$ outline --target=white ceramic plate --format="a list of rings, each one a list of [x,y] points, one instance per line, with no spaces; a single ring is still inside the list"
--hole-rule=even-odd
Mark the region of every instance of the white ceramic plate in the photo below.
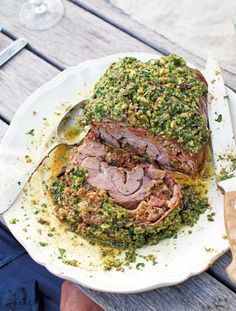
[[[52,237],[48,236],[48,227],[38,223],[39,215],[37,211],[40,205],[46,202],[46,196],[42,194],[42,180],[45,174],[41,172],[35,174],[29,186],[34,193],[33,197],[23,193],[9,211],[5,213],[4,220],[15,237],[25,248],[33,259],[57,276],[67,279],[96,290],[111,292],[127,293],[144,291],[155,288],[178,283],[207,269],[209,265],[228,249],[228,244],[225,235],[223,216],[223,199],[216,187],[214,181],[211,182],[209,194],[212,209],[216,214],[214,222],[208,222],[207,217],[207,212],[201,216],[197,224],[191,229],[193,233],[189,234],[190,227],[187,227],[179,233],[177,239],[172,238],[161,242],[155,246],[149,246],[141,249],[137,252],[142,255],[152,254],[156,256],[158,264],[154,265],[150,262],[146,263],[142,271],[138,271],[134,266],[124,272],[113,271],[105,272],[100,264],[100,258],[97,248],[90,245],[80,238],[75,238],[73,233],[65,231],[53,214],[50,226],[58,228]],[[157,55],[141,53],[128,53],[109,56],[104,58],[85,62],[75,67],[67,69],[51,81],[41,87],[36,91],[25,101],[17,112],[1,144],[0,157],[0,169],[2,181],[2,189],[31,165],[25,161],[25,155],[29,155],[32,160],[37,159],[45,149],[45,144],[52,139],[54,130],[60,114],[71,104],[75,104],[79,100],[88,96],[94,84],[106,70],[112,62],[126,56],[133,56],[143,61],[153,58],[158,58]],[[66,249],[67,260],[76,260],[82,263],[77,268],[63,263],[60,257],[59,249]],[[232,116],[232,120],[236,120],[236,96],[232,91],[228,90],[230,108]],[[25,133],[34,128],[35,136],[26,135]],[[41,246],[39,242],[48,243],[48,246]],[[12,224],[12,219],[17,219],[16,223]],[[143,261],[139,257],[136,263]]]

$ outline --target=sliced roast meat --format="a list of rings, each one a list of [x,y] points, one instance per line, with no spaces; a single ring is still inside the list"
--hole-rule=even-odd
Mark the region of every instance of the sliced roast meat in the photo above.
[[[197,155],[193,156],[188,153],[176,143],[172,141],[164,141],[157,137],[147,132],[145,129],[129,127],[122,123],[112,122],[114,123],[99,123],[93,126],[93,129],[95,136],[104,142],[117,148],[120,148],[135,154],[145,157],[150,161],[156,161],[161,168],[171,170],[182,172],[186,174],[193,175],[199,170],[204,160],[206,147],[204,146]]]
[[[114,199],[114,201],[124,207],[131,209],[136,208],[138,204],[148,196],[151,188],[155,185],[155,179],[148,176],[151,175],[155,175],[163,177],[163,173],[158,173],[159,169],[151,168],[151,166],[147,164],[140,164],[129,170],[121,167],[110,165],[106,162],[106,152],[102,151],[108,151],[108,147],[104,146],[101,142],[91,139],[93,134],[90,134],[88,138],[81,146],[74,148],[73,156],[70,162],[73,163],[77,163],[78,166],[87,170],[89,174],[88,173],[87,183],[94,188],[106,190],[110,196]],[[96,146],[97,154],[93,153],[88,156],[90,149],[92,145]],[[67,167],[70,171],[70,166]],[[85,147],[88,146],[88,149]]]
[[[65,171],[69,173],[73,166],[79,167],[87,170],[88,176],[86,179],[86,188],[90,188],[94,191],[105,191],[113,200],[113,202],[129,210],[132,217],[137,225],[149,224],[156,225],[172,211],[179,206],[181,198],[181,193],[180,186],[175,179],[170,176],[164,171],[153,165],[140,160],[139,164],[133,162],[134,160],[132,156],[129,156],[129,167],[120,166],[119,160],[121,159],[121,164],[125,152],[119,151],[101,143],[98,138],[94,135],[94,132],[90,132],[88,136],[80,146],[73,148],[70,160]],[[116,158],[116,165],[113,165],[111,159]],[[109,160],[106,159],[109,152]],[[92,220],[90,218],[90,225]],[[127,158],[127,154],[124,156]]]

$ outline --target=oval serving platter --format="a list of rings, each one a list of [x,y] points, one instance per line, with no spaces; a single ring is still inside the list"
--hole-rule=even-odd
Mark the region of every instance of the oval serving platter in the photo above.
[[[215,181],[211,180],[209,188],[209,200],[211,204],[211,211],[216,213],[213,223],[207,220],[207,212],[201,216],[197,224],[192,228],[187,227],[180,231],[177,238],[173,238],[162,241],[157,245],[145,247],[137,251],[140,256],[154,255],[156,259],[155,266],[152,261],[146,262],[142,270],[136,269],[136,264],[144,261],[138,255],[137,262],[123,272],[114,270],[104,271],[101,262],[99,250],[81,238],[70,232],[57,220],[50,205],[50,201],[45,194],[44,182],[48,175],[49,157],[34,175],[27,187],[27,191],[22,193],[12,207],[3,216],[5,222],[14,236],[24,247],[32,258],[38,263],[44,266],[53,274],[90,288],[106,292],[131,293],[144,291],[164,286],[177,284],[203,271],[228,249],[228,243],[225,237],[223,210],[223,197],[216,187]],[[65,70],[55,78],[38,89],[23,103],[15,115],[7,132],[1,143],[0,156],[1,189],[25,171],[32,164],[53,140],[55,127],[60,117],[68,108],[84,98],[88,97],[94,85],[111,63],[125,56],[133,56],[143,61],[160,57],[154,54],[138,53],[123,53],[85,62]],[[236,121],[236,94],[227,88],[232,119]],[[46,227],[43,218],[46,214],[50,220]],[[236,124],[232,125],[236,131]],[[33,136],[29,134],[33,130]]]

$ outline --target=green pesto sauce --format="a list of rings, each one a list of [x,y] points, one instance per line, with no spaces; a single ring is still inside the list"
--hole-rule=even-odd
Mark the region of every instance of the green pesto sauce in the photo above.
[[[198,153],[202,146],[208,142],[209,136],[209,131],[207,127],[205,117],[201,111],[199,101],[201,97],[207,94],[207,89],[205,84],[197,78],[196,71],[186,66],[185,60],[178,56],[173,54],[158,60],[151,60],[146,62],[142,62],[132,57],[127,57],[118,62],[112,64],[95,86],[93,95],[90,101],[84,108],[84,116],[79,118],[79,124],[84,125],[99,121],[107,121],[112,120],[125,123],[131,126],[144,128],[155,134],[159,135],[164,140],[171,139],[179,143],[182,148],[192,154]]]

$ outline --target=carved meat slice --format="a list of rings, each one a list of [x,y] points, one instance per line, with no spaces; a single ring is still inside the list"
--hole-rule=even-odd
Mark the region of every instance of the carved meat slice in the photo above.
[[[86,185],[92,189],[98,191],[104,190],[112,198],[113,202],[127,209],[137,225],[157,225],[175,209],[180,205],[181,197],[181,191],[180,186],[177,181],[166,172],[159,169],[156,165],[150,164],[140,160],[139,163],[134,165],[132,155],[124,167],[122,160],[124,153],[101,143],[92,130],[81,146],[73,148],[66,172],[69,173],[72,167],[79,167],[87,170],[88,176],[86,179]],[[112,158],[116,159],[116,165],[112,162]],[[93,219],[89,219],[90,226]],[[109,153],[109,159],[106,158]],[[124,156],[127,158],[127,154]]]

